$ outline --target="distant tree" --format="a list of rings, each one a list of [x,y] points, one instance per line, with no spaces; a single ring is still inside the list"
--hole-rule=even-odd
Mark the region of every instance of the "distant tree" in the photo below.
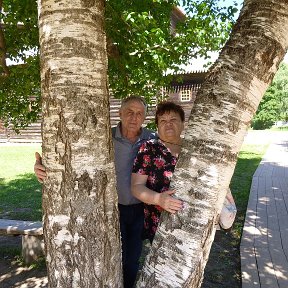
[[[272,84],[267,90],[263,98],[258,107],[257,113],[255,115],[252,121],[251,125],[253,129],[258,130],[268,129],[272,127],[274,124],[279,118],[279,102],[277,98],[277,94],[276,92],[277,90],[274,83],[272,83]]]
[[[237,9],[233,6],[222,8],[218,5],[220,1],[204,0],[198,1],[194,0],[182,1],[187,15],[179,19],[176,30],[171,31],[171,10],[181,2],[177,0],[148,0],[142,1],[120,0],[109,0],[105,2],[106,8],[105,15],[109,72],[109,86],[112,90],[115,97],[121,98],[131,94],[142,94],[147,100],[169,82],[169,77],[163,77],[163,73],[169,69],[178,70],[180,64],[186,64],[196,56],[207,57],[207,51],[218,51],[226,41],[232,26],[233,16]],[[13,123],[16,128],[21,127],[35,120],[39,111],[40,96],[39,49],[36,0],[0,0],[0,7],[1,14],[0,31],[0,119],[6,123]],[[7,66],[6,62],[7,58],[14,60],[21,60],[26,64],[14,66]],[[27,50],[34,51],[34,55],[27,54]],[[30,95],[36,96],[30,103]]]
[[[267,90],[263,98],[260,103],[257,111],[252,121],[252,128],[256,130],[267,129],[272,127],[276,121],[288,121],[288,65],[282,62],[278,71],[275,76],[271,85]]]
[[[39,46],[39,36],[37,24],[37,5],[36,1],[30,0],[0,0],[0,108],[0,119],[6,123],[4,124],[13,123],[16,129],[28,123],[35,121],[38,115],[40,99],[40,76],[38,50]],[[20,62],[25,64],[11,66],[7,66],[7,59]]]
[[[287,123],[288,119],[288,64],[282,63],[275,77],[273,82],[275,83],[277,91],[278,102],[279,104],[279,116],[278,120],[286,121]]]

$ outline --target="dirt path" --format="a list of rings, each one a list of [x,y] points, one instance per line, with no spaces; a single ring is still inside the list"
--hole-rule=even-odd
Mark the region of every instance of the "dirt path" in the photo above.
[[[20,258],[17,256],[12,256],[12,255],[20,252],[21,246],[21,236],[0,236],[0,288],[34,288],[47,287],[46,268],[33,269],[33,267],[24,267],[18,259]]]

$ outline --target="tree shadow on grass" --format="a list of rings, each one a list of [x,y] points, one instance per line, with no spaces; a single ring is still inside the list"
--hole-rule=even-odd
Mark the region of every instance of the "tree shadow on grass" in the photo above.
[[[21,236],[0,236],[0,288],[23,287],[48,287],[47,274],[45,263],[44,259],[40,259],[32,265],[28,266],[23,264],[23,261],[21,256]]]
[[[10,181],[0,178],[0,218],[36,221],[41,221],[42,217],[42,188],[40,184],[33,173],[27,173],[17,176],[17,178]],[[47,282],[47,273],[44,259],[40,259],[40,261],[30,266],[29,267],[23,264],[23,260],[21,256],[21,236],[0,236],[0,288],[21,287],[48,287]]]
[[[33,173],[25,173],[27,174],[18,175],[17,178],[10,181],[6,181],[2,178],[0,178],[0,218],[11,219],[24,220],[37,221],[41,221],[42,217],[42,199],[41,184],[37,180]]]

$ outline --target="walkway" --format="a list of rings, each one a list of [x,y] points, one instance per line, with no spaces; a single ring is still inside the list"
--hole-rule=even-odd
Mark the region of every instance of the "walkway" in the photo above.
[[[272,142],[260,164],[254,174],[250,192],[250,196],[247,209],[240,250],[241,254],[242,284],[242,288],[267,288],[287,288],[288,286],[288,132],[282,132],[280,137],[275,137]]]

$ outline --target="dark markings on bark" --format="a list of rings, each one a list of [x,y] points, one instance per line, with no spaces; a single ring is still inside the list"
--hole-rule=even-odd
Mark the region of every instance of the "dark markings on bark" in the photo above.
[[[223,128],[223,130],[219,129],[214,129],[215,132],[221,135],[226,134],[226,132]]]
[[[201,213],[201,209],[205,209],[205,207],[204,206],[200,207],[198,204],[197,207],[192,207],[186,208],[189,210],[182,213],[186,213],[184,218],[181,214],[181,212],[178,214],[172,215],[166,212],[162,213],[160,220],[160,225],[165,222],[165,229],[168,231],[172,231],[176,229],[187,231],[191,232],[192,233],[197,230],[202,229],[205,225],[191,219],[195,219],[195,215]],[[158,235],[156,234],[155,238]],[[169,219],[169,221],[166,220]]]
[[[238,118],[234,117],[230,117],[230,122],[229,120],[228,125],[229,131],[235,134],[238,132],[241,122]]]
[[[157,232],[154,239],[153,246],[151,247],[151,251],[148,263],[150,264],[153,263],[157,263],[157,256],[158,258],[157,254],[158,252],[164,244],[163,243],[163,239],[159,239],[157,236]],[[157,237],[157,241],[156,239]]]
[[[197,174],[198,174],[197,177],[199,178],[205,175],[206,174],[204,170],[202,170],[198,169]]]
[[[183,288],[198,287],[201,285],[203,277],[204,276],[202,272],[203,268],[203,264],[202,261],[199,261],[196,266],[196,269],[190,275],[190,276],[185,282],[183,286]],[[203,235],[202,248],[205,247],[206,243],[214,228],[214,224],[213,220],[211,221],[209,221],[207,225],[209,227],[207,228],[203,228],[206,229],[202,231],[207,231],[207,235]],[[205,259],[207,256],[206,252],[210,253],[210,249],[209,249],[206,251],[202,249],[203,253],[203,258]],[[200,277],[195,277],[195,275],[203,275]]]
[[[86,195],[90,195],[93,185],[93,181],[89,176],[89,175],[86,171],[80,176],[82,177],[75,179],[78,181],[78,185],[80,193],[85,193]]]
[[[182,230],[186,231],[192,234],[195,232],[195,235],[199,229],[200,230],[204,229],[206,225],[202,224],[198,223],[200,222],[195,221],[191,220],[193,221],[186,220],[188,221],[185,220],[183,223]]]
[[[181,229],[183,225],[181,218],[178,214],[172,215],[171,214],[167,212],[163,212],[161,215],[160,223],[162,223],[164,220],[167,223],[165,227],[166,229],[172,231],[176,229]]]
[[[86,8],[76,8],[72,9],[68,8],[64,9],[63,7],[63,9],[59,9],[47,10],[41,12],[40,18],[44,19],[44,17],[46,17],[52,14],[60,14],[60,15],[64,14],[66,17],[75,18],[75,17],[80,20],[78,15],[82,15],[83,19],[84,18],[90,19],[91,12]],[[94,24],[95,28],[97,25],[95,22]],[[99,22],[99,14],[98,17],[98,21],[96,22]],[[98,1],[101,2],[103,1]]]
[[[158,280],[157,282],[156,279],[156,273],[154,272],[150,274],[148,280],[146,277],[145,281],[146,280],[145,282],[148,288],[149,287],[157,287]]]
[[[210,161],[210,163],[230,162],[234,162],[237,158],[237,154],[230,151],[230,147],[228,145],[224,145],[218,142],[211,140],[198,139],[194,138],[193,140],[193,153],[189,152],[189,143],[184,141],[184,147],[188,150],[188,154],[197,155],[198,159],[205,159]],[[191,158],[190,155],[184,155],[185,153],[182,149],[182,151],[176,166],[179,170],[180,167],[185,169],[189,167]],[[231,129],[236,128],[233,126],[231,126]]]
[[[97,45],[92,44],[91,42],[85,41],[80,41],[70,37],[65,37],[59,42],[61,43],[68,49],[64,52],[62,49],[62,56],[63,54],[67,57],[74,57],[79,54],[79,57],[84,57],[90,59],[94,59],[93,55],[96,53],[93,51],[97,51]]]
[[[100,188],[96,188],[96,190],[97,192],[103,194],[98,196],[97,195],[97,199],[101,199],[102,196],[104,204],[105,202],[105,192],[106,192],[109,181],[106,173],[100,170],[96,170],[98,171],[94,174],[94,181],[96,181],[96,182],[95,186]]]
[[[95,4],[95,0],[81,0],[81,6],[86,7],[84,8],[89,8],[94,6]]]
[[[193,196],[195,191],[194,188],[191,188],[191,189],[187,191],[187,193],[189,196]],[[191,181],[196,181],[192,179],[191,179]],[[193,199],[195,198],[190,198]]]
[[[77,115],[73,118],[73,122],[78,126],[80,126],[82,129],[82,131],[86,129],[87,124],[88,120],[88,116],[84,111],[84,114],[82,110],[81,110],[79,111],[78,111]]]
[[[171,243],[170,242],[174,245],[183,245],[183,241],[177,238],[176,236],[170,234],[168,236],[167,234],[166,240],[167,238],[166,244],[167,242]]]
[[[219,126],[225,126],[226,124],[226,122],[221,119],[222,120],[218,119],[214,119],[212,122]]]
[[[91,109],[90,108],[91,114],[90,112],[91,116],[91,122],[94,126],[95,128],[97,125],[97,121],[98,123],[96,115],[100,115],[98,114],[96,114],[95,111],[94,111]]]
[[[49,67],[45,72],[44,77],[44,81],[42,81],[42,83],[45,82],[44,83],[43,87],[42,87],[45,91],[49,89],[50,85],[50,81],[51,71]],[[46,94],[45,92],[44,96]]]
[[[202,94],[197,103],[205,103],[209,102],[209,105],[213,105],[219,109],[223,109],[223,105],[224,106],[228,104],[224,103],[226,100],[229,104],[228,105],[234,104],[235,108],[230,112],[230,115],[234,115],[243,112],[248,112],[253,113],[257,110],[257,106],[249,101],[242,97],[248,92],[250,86],[251,80],[251,76],[247,74],[247,84],[240,88],[244,91],[241,93],[241,97],[228,93],[228,91],[220,92],[216,93],[212,92],[208,94]],[[195,115],[203,116],[202,113],[208,113],[205,118],[210,119],[210,112],[216,109],[212,107],[208,108],[206,103],[206,107],[202,109],[201,114],[197,106],[197,111],[195,111]],[[206,84],[208,87],[215,84],[210,80],[208,79]],[[219,122],[219,126],[225,126],[225,118],[229,116],[222,119],[222,123]],[[213,120],[215,121],[220,121],[219,120]],[[209,74],[207,78],[209,79]],[[220,80],[223,81],[224,79]]]
[[[207,197],[206,196],[204,193],[198,192],[198,191],[194,189],[194,193],[193,194],[195,199],[199,200],[203,200]]]

